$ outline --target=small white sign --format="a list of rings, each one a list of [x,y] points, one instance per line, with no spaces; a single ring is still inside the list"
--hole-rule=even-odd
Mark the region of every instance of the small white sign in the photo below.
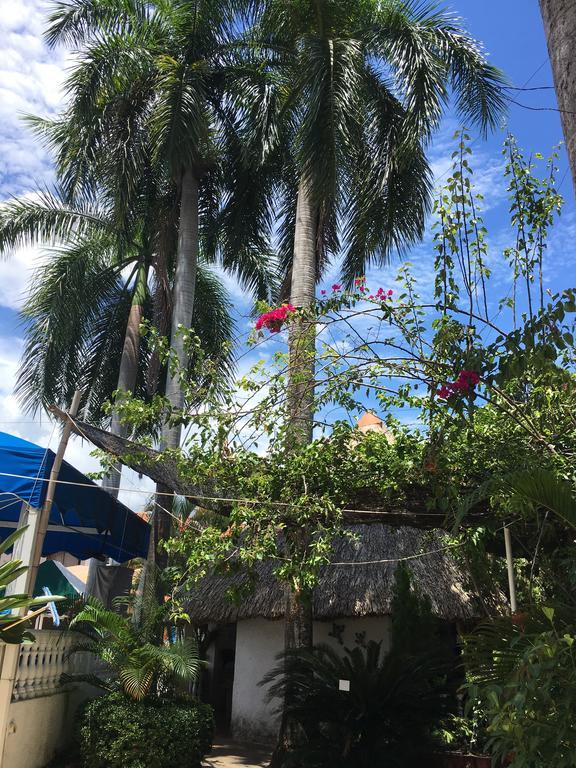
[[[341,679],[339,681],[339,690],[342,691],[346,692],[350,692],[350,681]]]

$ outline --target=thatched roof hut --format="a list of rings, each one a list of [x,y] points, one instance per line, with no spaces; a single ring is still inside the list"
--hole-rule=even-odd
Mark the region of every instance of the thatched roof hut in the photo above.
[[[480,599],[465,586],[466,578],[447,546],[445,537],[439,532],[374,524],[350,526],[356,537],[355,541],[345,538],[335,541],[331,565],[324,567],[314,594],[313,610],[316,620],[390,615],[395,573],[399,559],[406,558],[416,588],[429,597],[434,612],[437,616],[452,621],[474,618],[483,615]],[[285,609],[284,585],[274,577],[274,563],[268,562],[258,566],[256,585],[239,605],[229,598],[231,588],[240,588],[247,584],[247,575],[240,572],[233,575],[215,575],[202,579],[188,595],[187,608],[194,621],[200,623],[214,622],[220,624],[255,618],[281,619]]]

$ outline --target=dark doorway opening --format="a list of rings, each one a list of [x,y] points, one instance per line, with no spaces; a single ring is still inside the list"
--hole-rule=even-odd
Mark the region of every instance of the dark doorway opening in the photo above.
[[[234,679],[236,637],[236,623],[220,626],[215,630],[212,651],[213,661],[208,700],[214,709],[217,729],[221,734],[229,734],[231,724],[233,687]]]

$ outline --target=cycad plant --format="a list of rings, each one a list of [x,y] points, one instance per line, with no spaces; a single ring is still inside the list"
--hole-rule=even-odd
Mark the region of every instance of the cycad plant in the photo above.
[[[109,692],[120,690],[128,697],[137,701],[157,697],[165,697],[174,692],[175,686],[180,682],[191,683],[197,678],[201,666],[196,640],[192,637],[184,638],[171,621],[173,608],[171,601],[159,602],[155,594],[155,587],[149,579],[144,596],[132,598],[120,598],[115,601],[116,610],[107,609],[97,598],[90,597],[71,623],[70,627],[84,634],[84,639],[72,648],[71,653],[84,652],[91,653],[105,664],[104,676],[88,675],[78,675],[69,678],[89,682]],[[129,608],[129,614],[117,612],[123,608]]]
[[[414,656],[387,651],[383,644],[370,641],[367,645],[339,652],[323,644],[312,649],[287,652],[277,667],[263,680],[263,684],[271,684],[269,695],[286,701],[287,713],[302,729],[303,737],[282,764],[312,768],[370,768],[381,765],[390,768],[415,768],[434,747],[433,729],[449,711],[452,700],[444,681],[447,670],[445,655],[425,654]],[[346,681],[350,690],[340,690],[340,681]]]

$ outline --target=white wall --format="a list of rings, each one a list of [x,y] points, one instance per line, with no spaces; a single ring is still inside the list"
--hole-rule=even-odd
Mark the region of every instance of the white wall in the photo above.
[[[2,768],[43,768],[69,740],[73,726],[73,715],[70,711],[68,693],[59,694],[12,703],[10,708],[8,729]]]
[[[266,702],[266,689],[257,684],[275,664],[277,654],[283,650],[284,638],[283,621],[271,621],[264,619],[239,620],[237,627],[232,716],[232,730],[235,738],[256,741],[273,741],[277,733],[278,720],[274,713],[275,704]],[[383,641],[384,647],[389,648],[390,617],[365,617],[314,623],[314,644],[325,643],[343,651],[344,647],[354,647],[356,633],[365,633],[365,640]],[[342,636],[343,646],[335,638],[329,636],[333,629],[333,624],[344,625]]]
[[[282,650],[284,635],[283,621],[270,621],[263,619],[252,619],[238,622],[237,627],[232,708],[232,731],[235,738],[256,741],[266,741],[275,739],[278,723],[273,713],[274,706],[265,702],[266,690],[258,686],[260,680],[274,666],[276,655]]]

